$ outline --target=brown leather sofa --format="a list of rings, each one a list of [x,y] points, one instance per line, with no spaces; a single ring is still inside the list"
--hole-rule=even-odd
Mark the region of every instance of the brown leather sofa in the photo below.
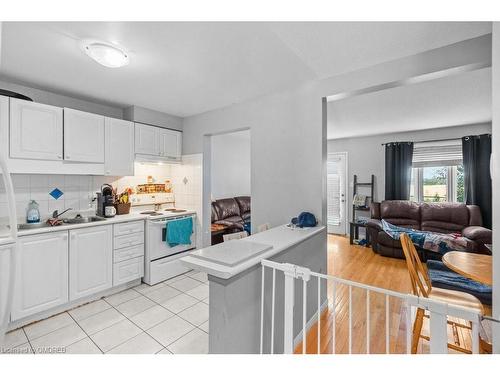
[[[244,223],[250,221],[251,215],[251,200],[249,196],[240,196],[233,198],[225,198],[212,202],[211,219],[212,223],[225,225],[229,228],[243,230]]]
[[[404,258],[400,242],[391,238],[382,228],[381,221],[383,219],[392,224],[403,227],[426,231],[442,233],[458,233],[467,238],[468,243],[467,248],[468,252],[484,253],[489,254],[489,250],[483,245],[491,244],[492,234],[491,230],[482,227],[482,219],[479,207],[475,205],[467,205],[459,203],[418,203],[410,201],[397,200],[393,201],[384,201],[380,203],[375,202],[371,204],[371,218],[367,223],[367,228],[371,241],[372,248],[375,252],[387,257]],[[418,248],[420,254],[424,260],[431,259],[440,259],[442,255]]]

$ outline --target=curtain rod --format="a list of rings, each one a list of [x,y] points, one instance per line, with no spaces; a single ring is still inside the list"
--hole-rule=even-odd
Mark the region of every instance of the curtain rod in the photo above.
[[[426,143],[430,142],[447,141],[456,140],[460,140],[462,139],[460,136],[459,138],[455,138],[439,139],[430,140],[418,141],[415,142],[411,141],[405,141],[393,142],[381,143],[382,146],[385,146],[386,144],[397,143],[407,143],[405,142],[412,143]]]

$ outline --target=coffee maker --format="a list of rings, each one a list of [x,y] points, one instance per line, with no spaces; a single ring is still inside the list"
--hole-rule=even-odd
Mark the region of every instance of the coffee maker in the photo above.
[[[96,212],[97,216],[104,217],[108,218],[116,216],[116,210],[114,206],[115,199],[112,186],[108,184],[103,184],[101,187],[101,192],[97,192],[97,208]]]

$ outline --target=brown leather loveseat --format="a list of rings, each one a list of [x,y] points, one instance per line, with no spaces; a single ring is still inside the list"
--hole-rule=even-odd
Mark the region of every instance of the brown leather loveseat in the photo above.
[[[419,203],[401,200],[377,202],[371,204],[371,218],[367,223],[367,229],[371,240],[372,248],[375,252],[387,257],[404,258],[400,242],[391,238],[382,228],[381,221],[383,219],[392,224],[403,227],[426,231],[442,233],[459,233],[468,239],[467,252],[490,253],[484,245],[491,244],[492,234],[491,230],[482,227],[482,219],[480,209],[477,205],[467,205],[459,203]],[[442,255],[422,249],[418,249],[424,260],[431,259],[440,259]]]
[[[228,229],[232,229],[243,230],[244,224],[245,222],[249,222],[251,217],[251,201],[249,196],[240,196],[238,197],[220,199],[212,202],[212,215],[211,219],[212,223],[222,224],[228,227]]]

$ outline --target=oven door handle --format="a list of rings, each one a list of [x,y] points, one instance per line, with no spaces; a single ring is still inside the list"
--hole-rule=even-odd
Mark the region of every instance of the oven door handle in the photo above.
[[[160,221],[151,221],[151,225],[152,224],[156,226],[163,226],[169,223],[186,218],[194,218],[191,216],[188,216],[179,218],[172,219],[168,219]]]

